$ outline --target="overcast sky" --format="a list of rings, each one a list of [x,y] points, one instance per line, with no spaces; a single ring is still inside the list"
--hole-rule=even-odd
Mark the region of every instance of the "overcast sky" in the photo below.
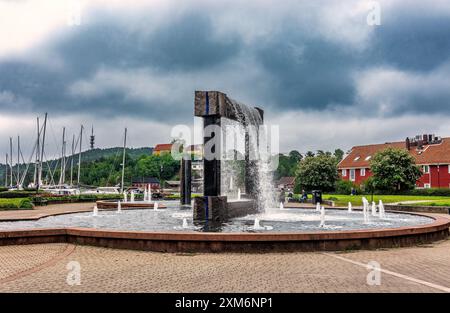
[[[48,146],[49,154],[58,150],[62,127],[66,125],[69,138],[83,123],[87,129],[94,125],[98,147],[120,146],[124,127],[128,126],[130,146],[149,146],[170,141],[171,126],[182,123],[193,125],[194,90],[221,90],[236,100],[264,108],[267,123],[280,125],[280,147],[282,151],[332,150],[339,147],[345,149],[355,145],[398,140],[421,133],[433,133],[450,137],[450,0],[418,1],[378,1],[381,11],[381,25],[368,25],[367,16],[375,11],[371,1],[353,1],[187,0],[127,1],[97,0],[81,1],[80,25],[69,25],[77,22],[77,1],[53,0],[0,0],[0,153],[7,153],[9,137],[21,134],[24,150],[28,152],[35,137],[35,117],[49,111]]]

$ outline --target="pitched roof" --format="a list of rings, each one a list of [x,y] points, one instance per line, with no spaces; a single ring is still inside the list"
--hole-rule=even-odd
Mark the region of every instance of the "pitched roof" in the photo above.
[[[134,177],[136,178],[132,178],[132,183],[152,183],[157,184],[159,183],[159,179],[155,177]]]
[[[294,184],[295,182],[295,177],[281,177],[278,181],[278,185],[287,185]]]
[[[350,168],[369,168],[371,157],[378,152],[389,148],[393,148],[407,150],[405,141],[400,142],[394,142],[390,143],[361,146],[356,146],[351,149],[351,151],[338,165],[339,169]],[[442,142],[438,144],[432,144],[423,146],[420,150],[415,147],[411,147],[409,151],[412,156],[414,157],[417,165],[434,164],[450,164],[450,137],[442,138]]]
[[[172,148],[172,144],[157,144],[153,150],[154,151],[170,151]]]

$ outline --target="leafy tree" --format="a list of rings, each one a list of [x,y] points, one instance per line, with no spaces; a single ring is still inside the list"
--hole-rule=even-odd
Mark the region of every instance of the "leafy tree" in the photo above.
[[[306,154],[306,157],[314,157],[315,155],[312,151],[308,151]]]
[[[336,149],[334,152],[334,155],[338,161],[339,162],[343,159],[344,155],[344,151],[340,149]]]
[[[289,152],[289,156],[290,160],[294,162],[294,163],[298,163],[299,162],[303,159],[303,155],[299,152],[297,150],[293,150]]]
[[[296,182],[299,188],[307,190],[319,189],[325,191],[329,191],[333,190],[338,179],[337,161],[335,157],[325,154],[312,157],[308,157],[302,160],[299,164],[296,175]]]
[[[371,161],[371,171],[373,174],[373,185],[377,190],[396,191],[402,191],[414,189],[417,180],[421,177],[422,173],[415,164],[415,160],[406,150],[389,148],[380,152],[379,152],[374,155]]]
[[[303,158],[303,157],[298,151],[294,150],[288,154],[288,156],[281,154],[278,155],[278,167],[275,173],[275,179],[278,179],[282,177],[288,176],[295,176],[295,174],[298,164]]]

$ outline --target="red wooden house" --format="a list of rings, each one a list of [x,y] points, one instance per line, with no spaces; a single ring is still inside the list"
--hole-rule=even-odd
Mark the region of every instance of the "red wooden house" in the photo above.
[[[385,149],[390,148],[405,149],[414,157],[416,164],[421,167],[423,174],[416,184],[417,188],[450,188],[450,137],[446,138],[442,138],[431,135],[421,135],[413,138],[407,138],[406,141],[353,147],[347,156],[338,165],[342,179],[352,181],[357,185],[362,184],[366,179],[372,175],[370,168],[370,161],[374,154]]]

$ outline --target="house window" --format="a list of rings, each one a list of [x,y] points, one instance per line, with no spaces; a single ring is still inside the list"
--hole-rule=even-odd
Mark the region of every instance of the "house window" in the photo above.
[[[429,174],[430,172],[430,166],[428,165],[424,165],[423,168],[423,173],[425,174]]]
[[[344,169],[342,171],[342,176],[345,177],[347,176],[347,171],[348,170]],[[450,169],[450,164],[449,166],[449,171]]]
[[[358,161],[360,158],[360,156],[357,156],[354,160],[354,161]]]
[[[424,184],[424,188],[426,189],[430,189],[431,188],[431,184],[427,183],[428,184]]]
[[[367,169],[363,168],[360,170],[360,175],[362,176],[366,176],[366,170]]]
[[[365,159],[365,161],[369,161],[371,158],[371,156],[367,156]]]
[[[450,175],[450,165],[448,165],[448,172]]]
[[[350,172],[350,181],[355,181],[355,169],[351,169]]]

